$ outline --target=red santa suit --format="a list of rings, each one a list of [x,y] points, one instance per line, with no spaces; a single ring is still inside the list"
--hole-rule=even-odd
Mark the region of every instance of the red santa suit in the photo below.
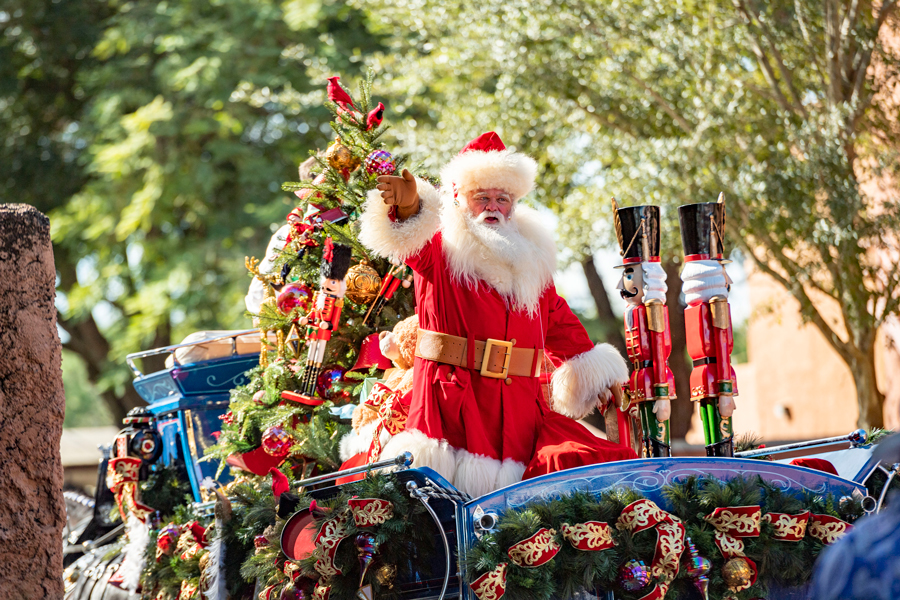
[[[378,191],[370,192],[361,221],[360,241],[380,255],[404,262],[413,269],[421,347],[423,330],[444,333],[471,341],[500,340],[513,342],[513,348],[541,350],[557,368],[551,379],[552,395],[548,402],[534,373],[540,371],[540,352],[529,374],[495,378],[481,374],[482,363],[474,364],[468,355],[463,367],[415,357],[414,384],[407,429],[386,445],[382,458],[408,450],[415,455],[414,466],[431,466],[466,493],[477,496],[520,480],[566,468],[637,457],[631,449],[596,437],[574,419],[588,415],[612,385],[628,381],[627,363],[610,344],[593,345],[583,327],[552,284],[556,258],[552,235],[544,228],[536,211],[519,205],[512,216],[523,241],[512,256],[501,254],[473,233],[456,200],[451,180],[460,194],[473,177],[476,187],[505,189],[516,199],[532,188],[535,168],[533,161],[522,165],[522,156],[506,152],[461,153],[441,174],[446,185],[443,196],[427,182],[417,179],[420,213],[404,222],[393,222]]]

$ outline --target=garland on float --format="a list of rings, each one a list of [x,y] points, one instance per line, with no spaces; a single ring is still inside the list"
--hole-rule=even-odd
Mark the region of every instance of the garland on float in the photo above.
[[[496,600],[504,596],[518,600],[542,600],[554,597],[568,598],[585,589],[612,590],[625,600],[651,600],[695,597],[698,589],[704,598],[732,598],[743,600],[766,596],[769,587],[789,588],[803,585],[810,580],[815,559],[824,546],[839,538],[863,512],[858,502],[849,499],[836,505],[832,496],[823,498],[810,495],[802,499],[787,494],[756,476],[723,482],[711,477],[691,477],[663,488],[669,512],[632,490],[616,490],[600,494],[576,493],[555,500],[531,503],[524,509],[509,511],[500,517],[496,530],[483,536],[464,559],[474,594],[481,600]]]

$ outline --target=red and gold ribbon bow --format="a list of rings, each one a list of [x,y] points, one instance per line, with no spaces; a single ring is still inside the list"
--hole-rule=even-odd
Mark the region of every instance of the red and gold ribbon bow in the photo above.
[[[109,459],[106,481],[108,487],[113,493],[123,522],[127,521],[126,509],[131,513],[136,515],[139,520],[146,523],[148,516],[155,510],[141,503],[138,498],[138,490],[139,472],[142,461],[136,457],[122,457]]]
[[[371,464],[377,460],[381,453],[382,447],[380,436],[381,432],[386,430],[392,436],[405,430],[409,412],[409,406],[402,403],[402,393],[392,390],[384,384],[376,383],[363,405],[372,410],[378,414],[378,423],[373,433],[373,437],[367,457],[367,463]]]
[[[321,553],[314,566],[315,570],[325,579],[342,573],[341,569],[334,564],[334,560],[338,545],[349,534],[349,526],[350,514],[344,510],[337,516],[326,521],[321,527],[315,539],[315,546]]]
[[[494,569],[480,576],[470,584],[474,594],[478,600],[499,600],[505,593],[506,583],[507,563],[502,563]]]
[[[575,548],[582,551],[599,551],[612,548],[616,545],[611,534],[611,528],[606,522],[590,521],[573,525],[564,522],[561,526],[561,532],[564,538]]]
[[[795,542],[799,542],[805,537],[810,516],[810,511],[806,511],[795,515],[784,513],[768,513],[762,516],[761,520],[771,524],[774,529],[774,538],[781,541]]]
[[[808,533],[813,537],[826,544],[831,544],[852,529],[852,525],[836,517],[830,515],[820,514],[811,514],[808,526]]]
[[[356,527],[368,527],[383,524],[393,516],[393,504],[389,501],[375,498],[363,499],[355,497],[348,501]]]
[[[313,600],[328,600],[330,595],[331,587],[325,585],[320,582],[315,585],[313,596]]]
[[[656,528],[657,540],[653,559],[650,566],[650,573],[659,580],[652,590],[640,600],[659,600],[665,596],[672,581],[678,573],[680,557],[684,550],[685,528],[677,517],[660,509],[653,501],[642,499],[630,504],[624,508],[615,526],[621,530],[626,530],[636,533],[652,528]]]
[[[751,506],[729,507],[719,507],[703,518],[716,529],[716,544],[725,559],[742,558],[746,561],[752,571],[752,577],[745,584],[728,588],[736,592],[750,587],[755,583],[758,573],[755,563],[745,556],[743,538],[759,536],[761,519],[761,507],[757,505]]]
[[[531,568],[540,566],[551,560],[560,551],[560,546],[555,540],[556,531],[552,529],[542,528],[531,536],[513,545],[508,550],[508,556],[518,566]]]
[[[187,580],[182,581],[182,582],[178,597],[178,600],[190,600],[196,596],[198,591],[198,587],[196,584],[192,583]]]

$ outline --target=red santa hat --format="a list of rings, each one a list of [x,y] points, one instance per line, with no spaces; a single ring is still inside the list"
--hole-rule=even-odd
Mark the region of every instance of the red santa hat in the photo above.
[[[517,200],[529,193],[534,187],[537,171],[537,163],[530,157],[507,149],[496,132],[487,132],[468,143],[441,171],[442,185],[453,188],[454,196],[478,189],[502,189],[510,194],[513,200]]]

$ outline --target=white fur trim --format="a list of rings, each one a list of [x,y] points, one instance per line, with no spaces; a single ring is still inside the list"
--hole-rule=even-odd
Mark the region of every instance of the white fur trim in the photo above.
[[[443,248],[454,281],[472,287],[482,280],[495,289],[508,300],[512,308],[526,310],[532,314],[537,312],[540,298],[546,288],[551,285],[556,267],[556,247],[551,233],[546,229],[538,212],[526,206],[517,206],[510,222],[514,222],[522,241],[515,256],[501,256],[475,236],[469,229],[469,225],[461,209],[454,204],[444,191],[441,225],[443,236]]]
[[[458,155],[447,164],[441,171],[442,186],[447,189],[456,189],[459,194],[478,189],[501,189],[509,193],[517,200],[529,193],[534,187],[537,171],[537,164],[530,156],[508,150],[501,151],[471,151]]]
[[[375,189],[369,191],[359,222],[361,226],[359,236],[360,242],[379,256],[402,262],[420,250],[435,234],[439,226],[440,194],[429,182],[417,178],[416,182],[420,203],[419,213],[403,222],[392,222],[388,216],[389,206],[385,205],[379,190]]]
[[[570,359],[553,373],[551,383],[551,408],[555,411],[575,419],[580,419],[590,414],[599,402],[598,394],[605,394],[612,385],[624,383],[629,379],[628,364],[618,351],[611,344],[599,344],[592,349]]]
[[[149,543],[149,526],[141,521],[133,512],[127,517],[126,528],[128,541],[124,548],[124,557],[120,569],[124,589],[135,592],[140,584],[140,577],[144,567],[146,549]]]
[[[394,435],[384,447],[380,458],[383,460],[395,457],[406,451],[411,452],[414,458],[413,467],[430,467],[452,483],[456,475],[457,466],[456,459],[456,450],[444,440],[438,440],[428,437],[418,430],[410,429]]]
[[[341,438],[339,446],[339,452],[340,458],[344,461],[348,460],[359,453],[368,452],[371,446],[375,430],[381,420],[376,419],[360,428],[359,432],[352,430]],[[386,429],[382,429],[379,437],[383,448],[391,438],[390,434]]]
[[[209,587],[203,593],[203,597],[207,600],[226,600],[227,594],[227,588],[225,580],[225,554],[226,548],[223,537],[222,532],[224,525],[221,521],[217,519],[213,535],[214,536],[209,548],[209,560],[206,568],[201,577],[209,582]]]
[[[453,482],[456,488],[476,498],[520,481],[526,468],[524,464],[510,459],[502,461],[484,456],[470,453],[465,450],[457,449],[457,473]]]

